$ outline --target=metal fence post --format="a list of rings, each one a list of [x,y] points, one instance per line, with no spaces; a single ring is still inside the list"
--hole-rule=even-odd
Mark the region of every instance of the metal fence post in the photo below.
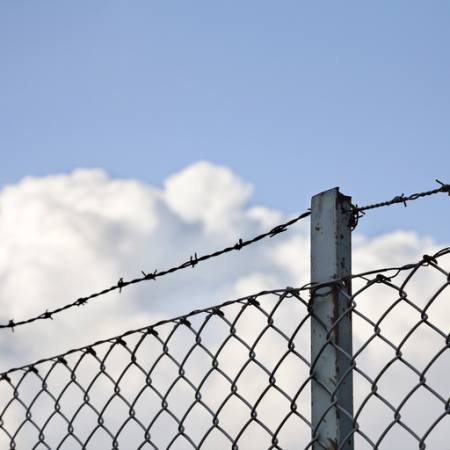
[[[312,431],[314,440],[313,450],[333,449],[353,450],[353,386],[351,365],[352,345],[352,326],[350,313],[345,314],[349,300],[343,295],[341,290],[334,287],[324,287],[313,291],[311,310],[311,359],[312,363],[311,402]],[[316,195],[312,198],[311,209],[311,283],[328,282],[351,274],[351,198],[340,193],[338,187]],[[350,280],[344,288],[350,294],[351,286]]]

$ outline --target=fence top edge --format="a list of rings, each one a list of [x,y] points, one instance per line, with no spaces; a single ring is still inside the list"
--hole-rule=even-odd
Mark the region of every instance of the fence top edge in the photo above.
[[[229,300],[215,305],[199,309],[195,309],[188,313],[171,318],[161,320],[152,324],[138,328],[129,330],[118,335],[104,339],[98,340],[91,344],[71,349],[65,352],[53,356],[40,359],[32,363],[27,364],[12,368],[0,373],[0,382],[11,373],[21,371],[26,371],[33,367],[49,362],[60,362],[64,357],[78,352],[82,352],[107,343],[112,343],[125,337],[138,333],[154,329],[172,323],[182,323],[191,317],[202,314],[216,314],[221,308],[233,305],[238,303],[252,305],[256,298],[272,294],[280,296],[287,293],[298,293],[302,288],[296,288],[288,287],[269,290],[264,290],[254,294]]]

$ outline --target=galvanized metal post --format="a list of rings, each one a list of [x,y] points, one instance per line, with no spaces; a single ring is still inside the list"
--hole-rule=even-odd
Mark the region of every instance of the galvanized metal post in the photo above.
[[[353,450],[353,386],[351,365],[352,345],[352,323],[350,313],[346,312],[349,305],[348,299],[341,290],[334,287],[323,287],[313,291],[311,311],[311,355],[313,380],[311,384],[312,394],[312,428],[313,438],[318,438],[313,445],[313,450],[333,449]],[[342,278],[351,274],[351,198],[340,193],[338,187],[313,196],[311,207],[311,283],[323,283]],[[351,284],[350,279],[343,289],[351,294]]]

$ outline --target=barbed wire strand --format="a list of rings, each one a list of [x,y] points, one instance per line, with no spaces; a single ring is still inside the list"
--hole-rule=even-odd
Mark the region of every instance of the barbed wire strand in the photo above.
[[[440,187],[432,190],[415,193],[407,196],[403,193],[400,195],[396,196],[390,200],[372,204],[367,205],[361,207],[357,205],[353,205],[352,212],[351,210],[352,215],[350,224],[352,231],[357,227],[360,218],[364,216],[366,211],[402,203],[406,208],[407,202],[417,200],[417,199],[433,195],[440,193],[447,193],[450,197],[450,185],[442,182],[436,179],[435,181],[440,185]]]
[[[287,230],[288,227],[311,215],[309,209],[307,211],[284,223],[277,225],[269,231],[258,235],[250,239],[246,240],[239,239],[236,244],[214,252],[200,256],[196,253],[188,260],[178,265],[165,270],[160,271],[156,270],[151,273],[141,272],[143,276],[126,281],[121,277],[117,284],[76,300],[63,306],[50,310],[46,310],[45,312],[27,319],[16,321],[12,318],[8,323],[0,324],[0,329],[5,329],[10,328],[13,332],[16,327],[25,325],[40,320],[52,320],[53,316],[69,309],[85,305],[91,300],[117,290],[121,292],[123,288],[138,283],[149,280],[155,280],[160,277],[191,267],[193,268],[199,263],[222,255],[234,251],[238,251],[248,246],[268,237],[273,237]]]
[[[416,193],[407,196],[403,193],[400,195],[395,197],[391,200],[373,204],[371,204],[361,207],[355,206],[355,211],[362,213],[365,211],[401,203],[406,207],[407,206],[407,202],[412,201],[439,193],[447,193],[450,197],[450,184],[446,184],[436,179],[435,181],[440,185],[440,187],[432,190]]]
[[[126,281],[121,276],[117,284],[111,286],[100,291],[78,299],[65,305],[29,318],[18,321],[11,319],[8,323],[0,324],[0,329],[11,329],[13,332],[16,327],[25,325],[40,320],[52,320],[53,316],[72,308],[86,305],[90,300],[107,294],[116,290],[121,293],[122,289],[130,285],[149,280],[155,280],[160,277],[164,276],[189,267],[193,268],[199,263],[218,256],[234,251],[238,251],[245,247],[268,237],[273,237],[287,230],[288,227],[311,215],[310,209],[292,219],[276,226],[269,231],[256,236],[253,238],[246,240],[239,239],[236,244],[215,252],[198,257],[196,253],[188,260],[178,265],[162,271],[155,270],[151,273],[141,272],[143,276]],[[408,201],[412,201],[424,197],[440,193],[446,193],[450,196],[450,184],[445,184],[438,180],[435,181],[441,186],[432,190],[413,194],[408,196],[402,194],[388,201],[364,206],[362,207],[355,205],[353,209],[352,229],[356,228],[359,219],[364,215],[367,210],[388,206],[399,203],[403,203],[406,207]]]
[[[289,293],[295,295],[305,291],[310,291],[311,297],[323,295],[317,294],[317,290],[327,287],[332,287],[346,282],[350,279],[359,278],[365,280],[369,284],[380,282],[389,281],[397,277],[403,272],[409,270],[413,270],[436,262],[438,258],[450,254],[450,247],[446,247],[431,255],[424,255],[418,262],[403,265],[372,270],[346,276],[332,281],[321,283],[308,283],[298,288],[288,287],[281,289],[265,290],[255,294],[226,301],[216,305],[200,309],[196,309],[186,314],[168,319],[163,319],[149,326],[145,326],[137,329],[132,329],[113,337],[96,341],[92,344],[72,349],[58,355],[51,357],[43,358],[32,363],[12,368],[0,373],[0,379],[8,380],[8,375],[15,372],[29,370],[37,370],[35,366],[51,361],[56,362],[65,363],[65,357],[78,352],[84,351],[91,352],[93,348],[106,343],[114,343],[129,335],[144,331],[151,334],[156,332],[155,328],[171,323],[183,323],[192,316],[203,313],[216,314],[221,314],[221,308],[239,303],[243,304],[247,303],[254,304],[256,298],[266,295],[271,294]],[[387,272],[394,272],[394,274],[387,276],[381,275]],[[365,278],[370,275],[378,275],[372,279]]]

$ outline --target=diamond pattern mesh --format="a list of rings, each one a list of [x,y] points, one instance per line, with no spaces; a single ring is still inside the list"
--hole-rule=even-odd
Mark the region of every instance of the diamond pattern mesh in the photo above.
[[[20,368],[0,374],[0,449],[276,449],[341,448],[344,443],[325,443],[311,424],[311,388],[316,362],[310,360],[311,294],[317,291],[309,286],[299,289],[289,288],[261,293],[169,320]],[[352,433],[356,449],[429,448],[435,450],[448,450],[450,424],[449,387],[450,360],[449,339],[450,307],[449,274],[443,261],[449,252],[442,252],[435,257],[426,257],[408,269],[353,277],[353,295],[346,295],[347,307],[345,314],[351,314],[353,322],[353,355],[347,355],[350,369],[336,384],[335,391],[329,391],[329,410],[336,408],[335,393],[345,377],[353,375],[354,411]],[[341,351],[333,339],[333,330],[329,330],[328,344]],[[343,289],[339,280],[327,289]]]

